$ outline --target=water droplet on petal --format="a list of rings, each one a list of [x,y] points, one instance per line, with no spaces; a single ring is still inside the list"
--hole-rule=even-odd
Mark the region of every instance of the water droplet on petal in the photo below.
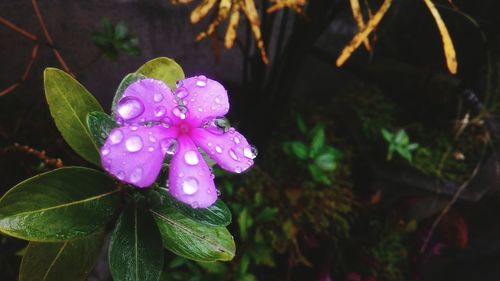
[[[217,145],[216,144],[215,149],[217,153],[222,153],[222,149],[221,146]]]
[[[195,209],[199,207],[199,205],[197,201],[193,201],[191,204],[191,207]],[[203,237],[204,239],[204,236]]]
[[[118,114],[124,119],[126,120],[134,118],[140,115],[144,112],[144,106],[142,102],[137,98],[136,97],[126,96],[121,99],[118,104],[117,109]]]
[[[125,142],[126,149],[130,152],[136,152],[142,149],[143,145],[142,139],[138,136],[130,136]]]
[[[213,145],[211,144],[213,143],[209,142],[206,144],[210,147]]]
[[[196,77],[196,86],[201,87],[202,87],[206,86],[207,82],[207,77],[203,75],[201,75]]]
[[[148,150],[149,152],[153,152],[154,151],[154,147],[149,147]]]
[[[169,117],[166,117],[162,119],[162,121],[163,125],[167,125],[167,129],[168,128],[170,127],[172,121],[171,120]]]
[[[131,126],[131,130],[134,131],[138,130],[138,126]]]
[[[186,107],[184,106],[176,106],[172,111],[173,115],[177,116],[178,118],[182,120],[186,119],[188,111]]]
[[[238,161],[239,159],[234,150],[232,149],[230,149],[228,153],[229,153],[230,156],[233,160]]]
[[[258,153],[257,149],[253,146],[249,146],[249,147],[244,148],[243,153],[244,156],[250,159],[255,159]]]
[[[162,140],[160,144],[161,147],[163,152],[170,155],[176,154],[175,153],[177,149],[177,140],[172,138],[167,139],[163,140]]]
[[[238,166],[235,168],[235,172],[237,173],[241,173],[242,172],[242,168]]]
[[[218,105],[221,101],[219,97],[216,97],[215,100],[215,101]]]
[[[155,143],[157,141],[155,137],[151,135],[149,137],[149,141]]]
[[[176,87],[181,87],[183,84],[182,80],[178,80],[180,81],[176,81]]]
[[[102,147],[104,148],[101,149],[101,155],[104,156],[108,155],[110,152],[111,151],[107,148]]]
[[[198,109],[199,112],[203,112],[203,110],[200,106]]]
[[[163,98],[163,94],[159,93],[155,93],[153,98],[155,102],[158,102],[162,101],[164,97]]]
[[[117,129],[116,129],[112,131],[109,136],[110,142],[113,144],[117,144],[121,142],[123,138],[123,134],[121,130]]]
[[[185,162],[189,165],[196,165],[200,162],[199,161],[197,154],[194,150],[190,150],[186,152],[185,151],[184,158]]]
[[[234,141],[237,145],[238,144],[240,143],[240,139],[238,137],[234,137]]]
[[[209,131],[216,134],[222,134],[227,132],[231,127],[230,123],[228,119],[224,117],[218,117],[214,119],[210,119],[206,121],[205,120],[203,127],[207,129]]]
[[[154,115],[157,117],[160,117],[164,115],[166,112],[166,108],[162,106],[157,107],[154,111]]]
[[[116,175],[118,179],[123,180],[125,177],[125,173],[123,171],[119,171]]]
[[[193,177],[188,177],[182,181],[182,188],[183,192],[187,195],[192,195],[196,193],[198,191],[199,187],[199,183],[197,179]]]
[[[189,94],[188,90],[184,87],[180,87],[176,89],[175,96],[180,99],[186,98],[185,97]]]
[[[130,176],[130,182],[135,183],[139,182],[142,178],[142,172],[143,172],[141,168],[136,168],[132,173]]]

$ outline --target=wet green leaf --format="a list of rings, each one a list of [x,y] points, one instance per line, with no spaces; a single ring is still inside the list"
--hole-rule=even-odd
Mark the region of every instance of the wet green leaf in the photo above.
[[[86,119],[86,123],[91,134],[98,147],[102,147],[104,144],[108,136],[110,131],[114,128],[118,126],[112,117],[103,112],[97,111],[96,112],[92,112],[88,114]]]
[[[163,81],[174,91],[176,88],[176,82],[185,78],[184,73],[181,67],[172,59],[165,57],[160,57],[154,59],[147,62],[136,71],[136,73],[141,74],[147,77]]]
[[[95,170],[81,167],[65,167],[35,176],[20,183],[7,192],[0,200],[0,231],[11,236],[26,240],[44,242],[54,242],[86,236],[102,228],[113,216],[119,206],[119,194],[112,179],[103,173]]]
[[[161,237],[157,227],[150,212],[139,209],[134,205],[129,205],[124,210],[120,216],[111,237],[108,255],[110,268],[114,280],[129,281],[155,281],[159,280],[163,265],[164,258]]]
[[[97,145],[93,139],[86,125],[86,117],[88,113],[95,111],[103,111],[101,106],[95,98],[77,81],[63,71],[55,68],[46,68],[44,72],[44,82],[46,98],[53,118],[57,127],[65,140],[72,148],[78,154],[89,162],[99,165],[100,161]]]
[[[48,243],[34,242],[30,242],[21,263],[19,278],[20,281],[64,281],[85,280],[96,262],[100,252],[104,236],[102,232],[98,232],[89,236],[70,241]]]

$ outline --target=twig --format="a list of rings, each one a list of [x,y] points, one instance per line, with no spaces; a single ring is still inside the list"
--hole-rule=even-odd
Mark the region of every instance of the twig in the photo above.
[[[12,144],[14,145],[8,146],[6,147],[1,150],[2,154],[12,151],[18,151],[23,152],[27,154],[35,156],[46,164],[49,165],[59,168],[63,166],[63,161],[59,158],[51,158],[47,156],[45,151],[44,150],[40,151],[29,146],[25,145],[21,145],[17,143]]]
[[[1,16],[0,17],[0,23],[1,23],[6,26],[19,33],[29,39],[34,41],[38,41],[39,40],[37,36],[19,27],[13,23],[9,21]]]

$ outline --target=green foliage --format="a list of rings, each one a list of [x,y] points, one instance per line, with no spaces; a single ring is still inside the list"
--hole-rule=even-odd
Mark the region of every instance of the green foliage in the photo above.
[[[18,184],[5,194],[0,200],[0,231],[15,237],[31,241],[62,241],[85,236],[97,231],[110,221],[119,206],[118,189],[115,188],[112,180],[104,174],[95,170],[78,167],[66,167],[39,175]]]
[[[295,157],[302,161],[307,167],[308,171],[315,181],[326,184],[331,184],[330,175],[333,172],[337,169],[338,163],[343,156],[341,152],[333,147],[326,144],[324,127],[322,125],[318,125],[309,131],[308,131],[304,121],[299,115],[297,118],[297,126],[299,130],[309,141],[309,143],[297,140],[285,142],[283,146],[285,152],[290,155]]]
[[[146,190],[137,189],[116,181],[108,175],[96,170],[80,167],[65,167],[32,177],[16,185],[0,199],[0,233],[31,241],[25,253],[21,267],[20,280],[84,280],[92,268],[100,249],[106,230],[113,229],[108,255],[111,272],[115,280],[134,280],[159,281],[164,264],[164,247],[183,257],[203,262],[208,269],[216,261],[227,261],[233,258],[236,250],[233,238],[226,228],[232,220],[230,209],[220,199],[210,208],[194,209],[176,200],[156,183]],[[101,162],[98,151],[105,141],[110,131],[117,126],[113,118],[103,112],[98,102],[82,85],[61,70],[49,68],[45,71],[45,90],[51,113],[57,126],[64,138],[73,149],[85,159],[97,165]],[[139,68],[138,72],[127,75],[116,92],[115,103],[123,94],[126,87],[135,81],[149,77],[162,80],[175,90],[175,81],[185,78],[179,65],[169,58],[158,58],[148,62]],[[123,27],[117,26],[117,32],[124,34]]]
[[[159,228],[162,237],[163,245],[168,249],[178,255],[197,261],[214,261],[219,260],[224,261],[231,260],[235,254],[235,244],[233,238],[224,226],[213,226],[200,221],[195,220],[187,216],[173,206],[163,204],[152,209],[151,211]],[[160,194],[165,201],[167,191],[163,189],[159,189]]]
[[[384,139],[388,144],[387,160],[391,160],[395,152],[410,163],[412,162],[412,152],[420,146],[416,143],[411,143],[407,134],[405,130],[400,130],[395,133],[390,132],[384,128],[380,131]]]
[[[103,111],[101,106],[95,98],[79,83],[69,75],[59,69],[51,68],[47,68],[44,72],[44,81],[46,98],[50,109],[51,114],[58,128],[65,140],[71,147],[76,152],[86,160],[98,166],[100,162],[97,145],[86,125],[86,117],[88,113],[96,111]]]
[[[19,277],[19,281],[64,281],[85,280],[96,262],[99,255],[104,238],[103,232],[99,231],[94,234],[81,238],[67,241],[50,243],[30,242],[22,259]]]
[[[141,49],[139,46],[139,39],[128,33],[128,28],[124,22],[120,22],[115,25],[107,18],[103,18],[101,21],[101,30],[92,32],[91,37],[92,42],[98,47],[100,51],[112,61],[116,61],[121,53],[132,56],[139,56],[141,53]]]
[[[119,218],[111,237],[109,248],[109,263],[111,272],[114,280],[132,281],[149,280],[158,280],[160,276],[163,266],[163,252],[161,246],[161,239],[160,234],[150,213],[146,210],[139,209],[137,205],[133,204],[129,204],[123,211]]]

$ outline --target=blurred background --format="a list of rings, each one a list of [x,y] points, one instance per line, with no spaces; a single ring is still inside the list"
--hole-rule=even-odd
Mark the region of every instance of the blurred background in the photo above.
[[[228,89],[231,106],[229,120],[260,150],[254,169],[237,178],[218,170],[217,184],[233,213],[231,231],[235,236],[238,254],[232,262],[211,264],[191,262],[168,253],[162,280],[292,280],[355,281],[500,280],[500,214],[498,141],[500,125],[497,115],[500,103],[500,23],[497,0],[433,0],[361,0],[104,0],[68,1],[2,0],[0,9],[0,195],[19,182],[40,172],[71,165],[88,165],[65,144],[50,116],[43,92],[42,72],[45,67],[57,67],[72,73],[108,110],[120,80],[151,58],[165,56],[176,59],[188,77],[201,74],[221,82]],[[0,280],[15,280],[26,242],[0,235]],[[111,280],[104,253],[88,280]],[[339,62],[340,53],[348,56],[346,62]],[[452,46],[442,44],[451,39]]]

